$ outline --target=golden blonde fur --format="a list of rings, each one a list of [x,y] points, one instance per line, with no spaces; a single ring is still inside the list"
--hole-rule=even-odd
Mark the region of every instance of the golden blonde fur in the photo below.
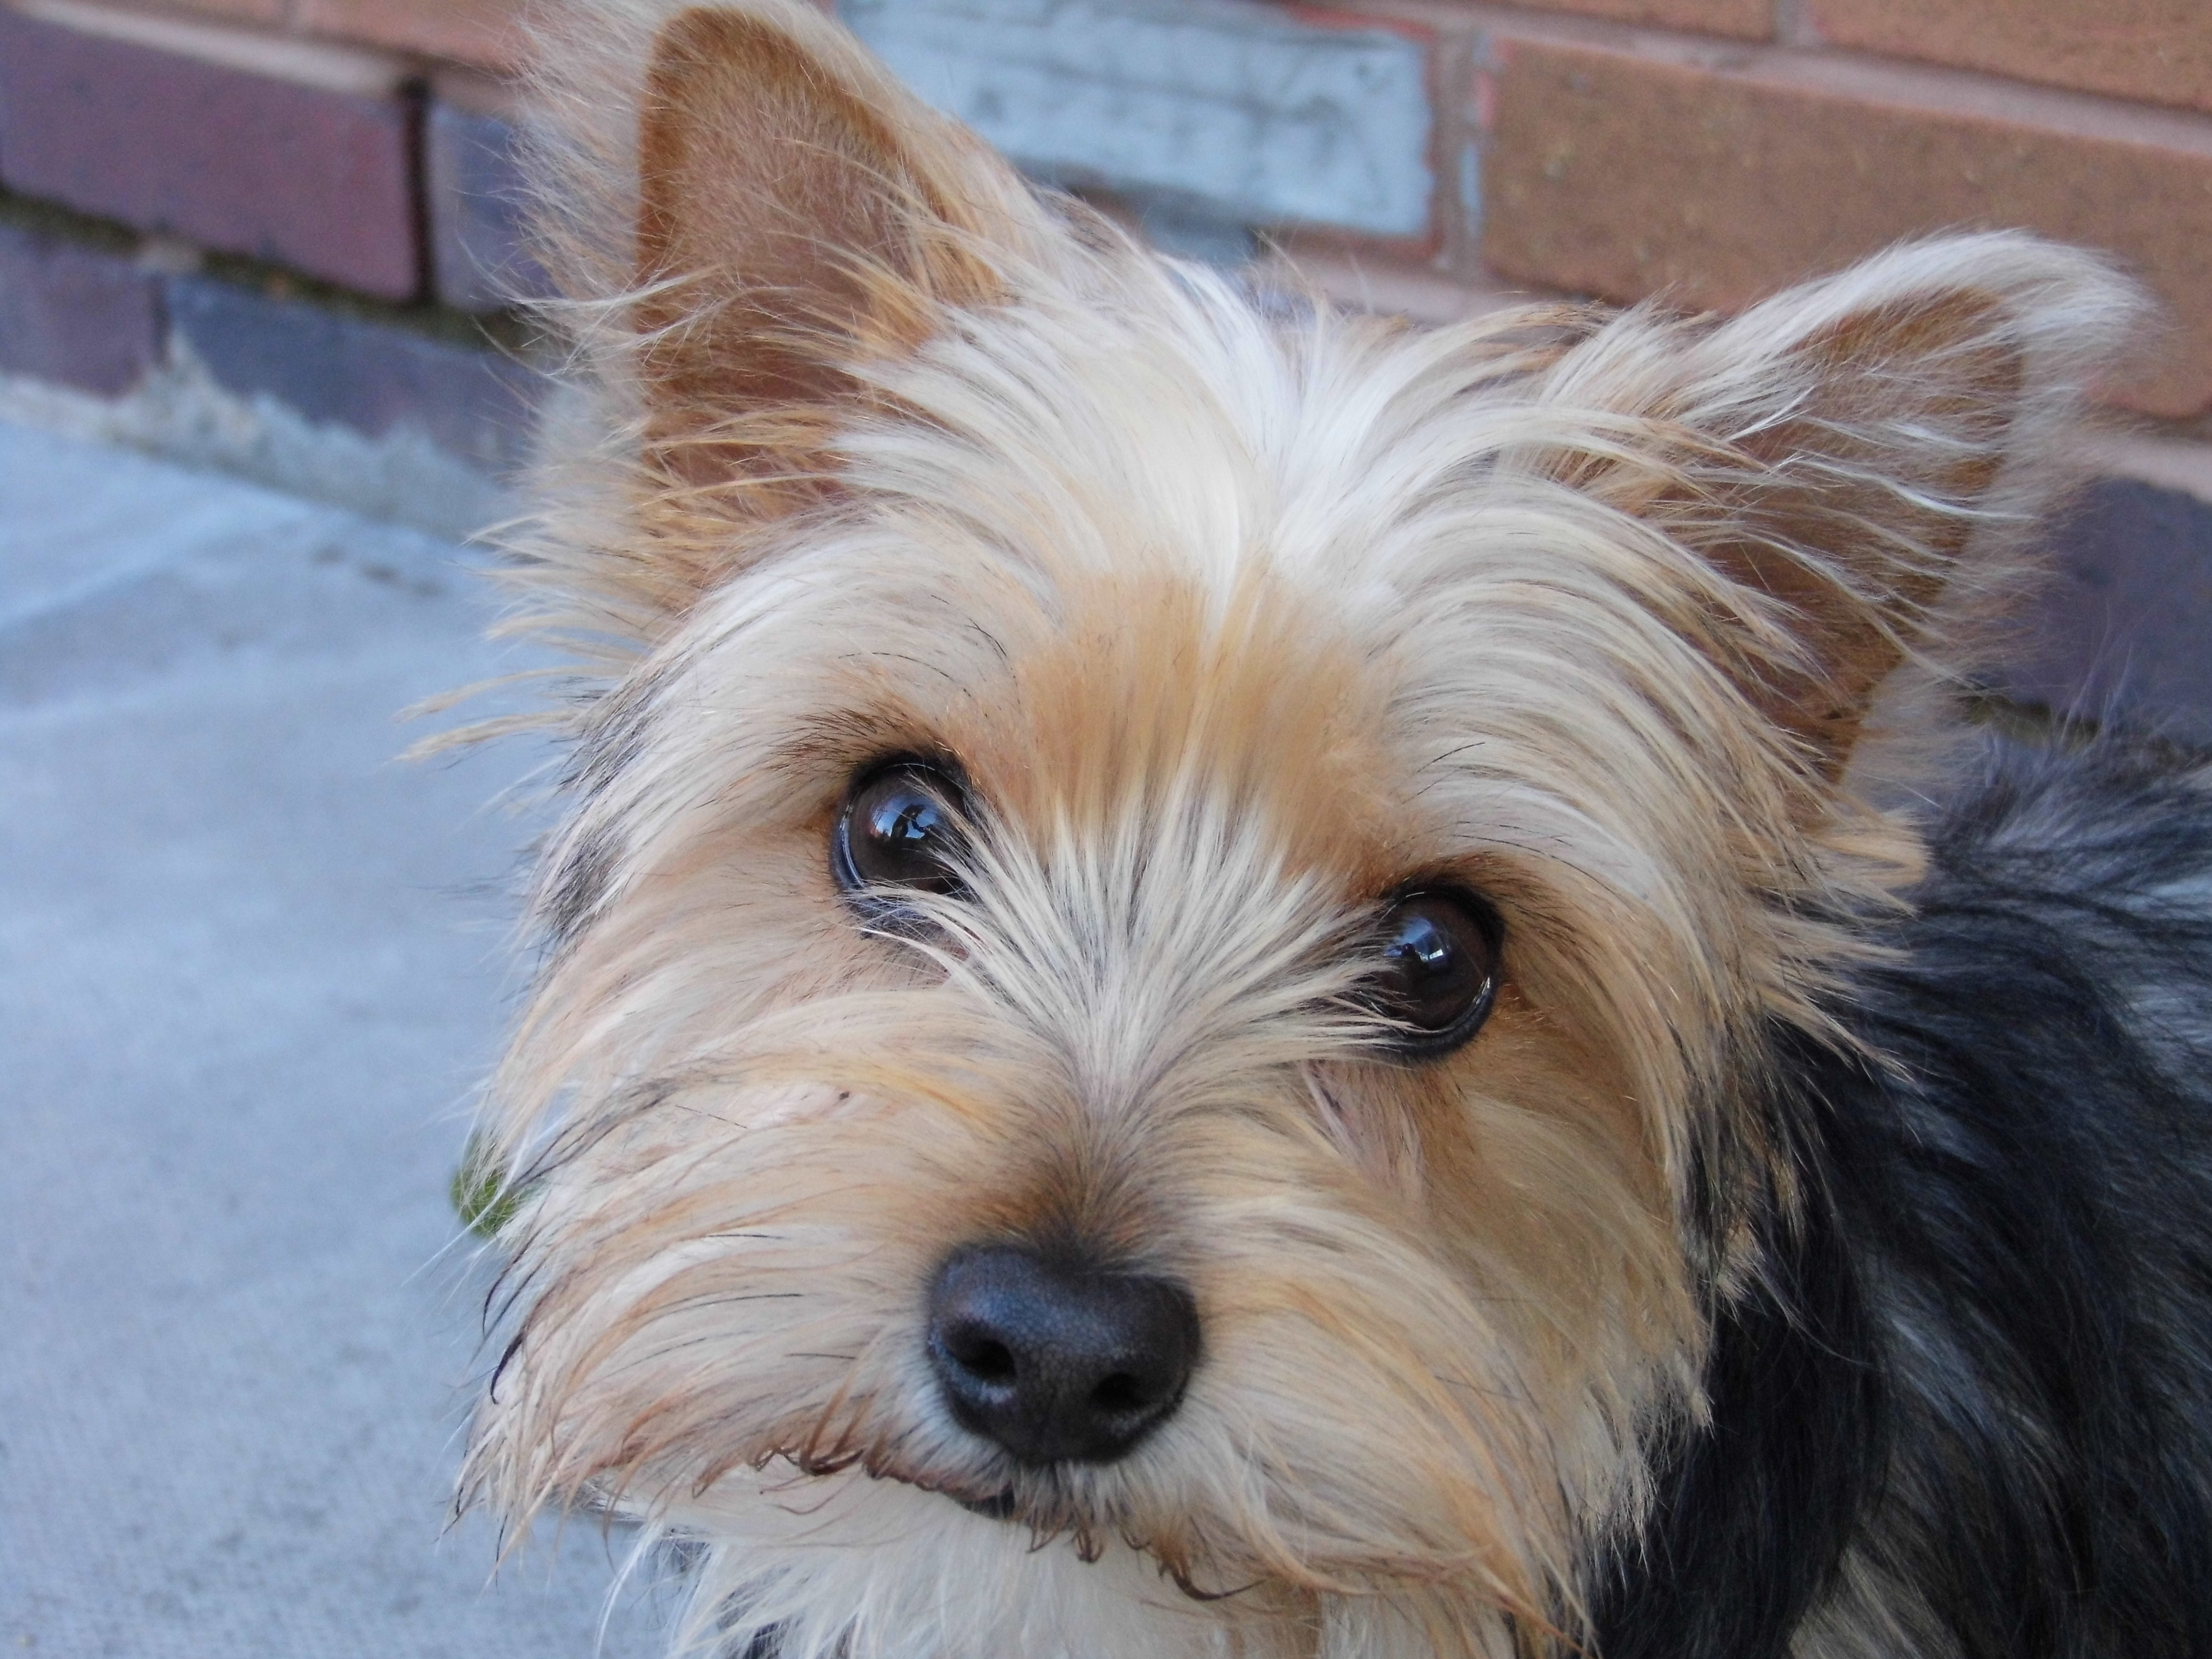
[[[1214,1654],[1347,1659],[1547,1650],[1578,1631],[1577,1559],[1650,1502],[1648,1426],[1664,1408],[1692,1413],[1712,1298],[1761,1268],[1731,1209],[1782,1172],[1736,1103],[1770,1021],[1811,1025],[1856,913],[1883,904],[1917,866],[1914,833],[1877,800],[1878,757],[1957,665],[2065,466],[2081,386],[2130,313],[2126,290],[2090,257],[2005,234],[1909,246],[1726,319],[1546,307],[1434,331],[1255,299],[1227,276],[1158,258],[1071,204],[1036,196],[801,4],[692,9],[626,0],[563,20],[547,36],[543,216],[574,373],[516,557],[532,622],[579,649],[588,695],[552,714],[573,745],[568,812],[539,863],[544,968],[493,1091],[486,1128],[523,1202],[502,1237],[511,1341],[478,1413],[467,1490],[511,1520],[598,1503],[707,1546],[687,1639],[736,1654],[771,1628],[787,1659]],[[1011,1469],[935,1404],[920,1354],[920,1286],[964,1239],[1073,1231],[1191,1285],[1207,1335],[1187,1402],[1155,1437],[1114,1465]],[[1479,889],[1506,919],[1509,981],[1480,1039],[1426,1068],[1383,1062],[1352,991],[1375,905],[1409,878],[1443,873]],[[935,901],[927,938],[870,932],[831,886],[824,836],[855,769],[898,752],[956,757],[982,805],[972,901]],[[1019,1519],[988,1521],[946,1502],[1006,1490]]]

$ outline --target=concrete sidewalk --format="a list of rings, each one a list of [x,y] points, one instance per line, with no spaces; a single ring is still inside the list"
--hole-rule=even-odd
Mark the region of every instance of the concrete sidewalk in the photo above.
[[[475,1369],[477,1270],[458,1252],[445,1194],[471,1086],[494,1054],[510,991],[505,886],[528,823],[487,806],[534,758],[516,744],[446,765],[398,765],[398,708],[500,668],[479,637],[493,598],[453,545],[139,456],[0,426],[0,1653],[416,1659],[651,1653],[665,1608],[632,1597],[599,1629],[621,1544],[586,1523],[492,1574],[495,1540],[476,1522],[443,1535],[464,1383]]]

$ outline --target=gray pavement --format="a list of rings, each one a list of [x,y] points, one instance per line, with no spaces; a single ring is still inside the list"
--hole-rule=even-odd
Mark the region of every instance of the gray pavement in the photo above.
[[[478,638],[493,599],[461,550],[421,535],[119,451],[0,425],[0,1654],[499,1659],[654,1652],[663,1609],[652,1596],[622,1599],[599,1633],[623,1543],[584,1523],[499,1570],[489,1526],[445,1527],[464,1385],[475,1369],[477,1265],[456,1251],[445,1194],[471,1086],[494,1052],[513,988],[504,890],[527,823],[489,805],[534,759],[517,744],[438,765],[398,764],[403,705],[499,668]]]

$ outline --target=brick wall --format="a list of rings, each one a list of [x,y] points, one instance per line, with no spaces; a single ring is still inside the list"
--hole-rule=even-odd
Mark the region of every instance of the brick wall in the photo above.
[[[2212,737],[2212,3],[2199,0],[1553,0],[1508,7],[1442,0],[834,0],[844,18],[909,81],[1039,174],[1122,207],[1167,246],[1223,261],[1280,248],[1352,300],[1439,319],[1477,312],[1519,290],[1729,307],[1907,235],[1957,225],[2016,225],[2112,251],[2160,296],[2168,333],[2138,364],[2117,365],[2108,392],[2142,430],[2068,543],[2075,589],[2016,690],[2052,702],[2131,694]],[[405,428],[478,467],[495,467],[520,445],[528,380],[473,324],[532,279],[514,236],[511,97],[524,0],[0,0],[0,371],[112,399],[184,364],[226,391],[374,436]]]

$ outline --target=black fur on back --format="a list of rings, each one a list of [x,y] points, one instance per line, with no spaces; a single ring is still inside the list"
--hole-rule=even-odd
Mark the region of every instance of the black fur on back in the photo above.
[[[2197,1659],[2212,1653],[2212,792],[2150,748],[2111,738],[2069,752],[1992,741],[1987,770],[1935,827],[1933,867],[1908,916],[1875,927],[1898,961],[1858,973],[1838,1014],[1893,1070],[1796,1036],[1778,1040],[1784,1085],[1769,1109],[1805,1190],[1799,1221],[1767,1220],[1772,1271],[1719,1316],[1708,1369],[1711,1425],[1680,1430],[1663,1461],[1660,1500],[1644,1534],[1593,1570],[1594,1650],[1602,1659],[1769,1659],[1803,1638],[1822,1655],[1910,1652],[1973,1659]]]

